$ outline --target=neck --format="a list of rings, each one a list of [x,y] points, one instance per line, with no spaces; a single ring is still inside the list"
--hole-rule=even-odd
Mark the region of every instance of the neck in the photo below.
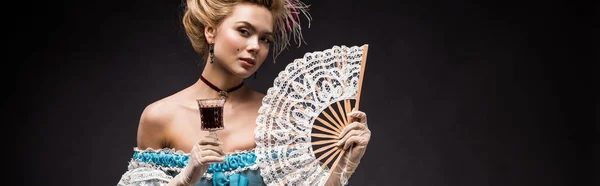
[[[236,76],[223,67],[219,64],[215,63],[211,64],[210,63],[206,63],[203,71],[202,76],[211,83],[220,89],[226,91],[230,89],[239,85],[243,82],[243,78]],[[214,97],[218,96],[218,92],[214,90],[209,86],[202,81],[199,78],[196,84],[201,87],[203,96],[210,97]],[[232,92],[228,94],[229,97],[233,96],[238,95],[237,93],[242,91],[242,88]]]

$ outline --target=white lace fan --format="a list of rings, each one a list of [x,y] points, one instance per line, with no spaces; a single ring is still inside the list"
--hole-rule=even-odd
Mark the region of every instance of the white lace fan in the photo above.
[[[260,108],[255,132],[257,163],[260,168],[262,177],[267,185],[322,185],[327,179],[338,163],[345,151],[334,145],[339,140],[338,135],[348,123],[346,113],[358,108],[368,49],[368,44],[360,46],[335,46],[329,49],[309,53],[287,65],[285,69],[278,74],[273,86],[269,88]]]

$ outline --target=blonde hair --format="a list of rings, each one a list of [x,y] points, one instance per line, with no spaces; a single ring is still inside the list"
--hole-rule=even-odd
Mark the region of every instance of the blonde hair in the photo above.
[[[183,23],[185,30],[194,50],[206,59],[208,52],[208,44],[204,34],[206,26],[217,28],[220,23],[228,16],[232,13],[234,7],[239,4],[244,3],[250,3],[262,6],[268,9],[272,14],[274,21],[273,60],[285,49],[290,45],[290,39],[294,38],[299,47],[303,40],[300,24],[300,18],[299,14],[304,14],[310,23],[311,18],[307,11],[308,6],[299,0],[188,0],[183,17]]]

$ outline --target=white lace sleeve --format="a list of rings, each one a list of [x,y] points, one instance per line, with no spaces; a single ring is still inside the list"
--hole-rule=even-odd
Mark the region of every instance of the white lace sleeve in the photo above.
[[[166,186],[173,177],[171,171],[148,163],[133,160],[130,161],[126,171],[121,177],[117,186],[151,186]]]
[[[118,186],[163,186],[167,185],[170,180],[174,177],[170,175],[168,170],[162,169],[159,167],[146,163],[134,160],[129,163],[128,169],[122,176],[117,185]]]

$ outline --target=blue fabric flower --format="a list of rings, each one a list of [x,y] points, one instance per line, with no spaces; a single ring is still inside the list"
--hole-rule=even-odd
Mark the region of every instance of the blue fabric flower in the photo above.
[[[163,159],[164,157],[163,162],[164,164],[170,167],[176,167],[177,165],[176,161],[178,158],[178,156],[176,155],[171,155],[163,154]]]
[[[210,168],[207,170],[207,173],[211,173],[215,172],[214,166],[212,165],[208,167]]]
[[[189,161],[189,156],[185,155],[187,156],[181,156],[181,160],[177,162],[180,163],[183,165],[180,167],[184,167],[188,165]]]
[[[141,160],[145,162],[152,163],[151,156],[148,154],[143,153],[139,155],[141,155]]]
[[[239,157],[235,156],[231,156],[233,157],[229,158],[227,162],[229,163],[230,170],[231,169],[238,169],[236,168],[240,167],[240,165],[239,161],[240,161]]]
[[[168,157],[168,158],[164,155],[166,154],[160,153],[158,155],[157,153],[155,157],[156,161],[155,162],[160,165],[166,165],[167,159],[171,157]]]

